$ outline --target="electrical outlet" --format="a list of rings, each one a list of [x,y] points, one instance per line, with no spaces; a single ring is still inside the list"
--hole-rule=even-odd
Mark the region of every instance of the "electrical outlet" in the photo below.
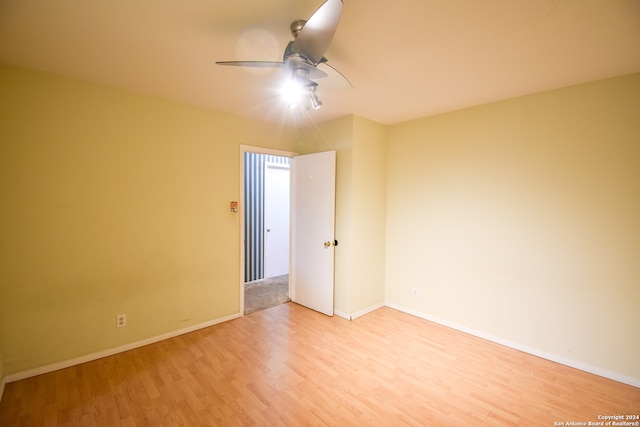
[[[412,291],[412,295],[415,297],[419,295],[419,289],[417,288],[413,288]]]
[[[120,328],[121,327],[125,327],[127,323],[126,314],[118,314],[116,320],[116,327]]]

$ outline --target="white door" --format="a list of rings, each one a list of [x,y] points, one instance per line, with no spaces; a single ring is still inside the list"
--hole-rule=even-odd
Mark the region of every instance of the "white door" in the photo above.
[[[336,155],[334,151],[292,157],[291,169],[291,266],[290,270],[291,296],[292,301],[325,314],[332,316],[334,307],[334,250],[335,179]]]
[[[267,278],[289,274],[289,210],[290,172],[288,164],[266,163],[264,174],[264,277]]]

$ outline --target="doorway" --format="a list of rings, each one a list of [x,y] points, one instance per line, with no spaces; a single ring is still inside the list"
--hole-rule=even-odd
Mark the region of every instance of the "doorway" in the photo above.
[[[243,238],[241,286],[241,312],[247,314],[289,301],[289,170],[290,158],[293,153],[243,146],[241,150],[242,180],[241,188],[243,193],[242,226]]]

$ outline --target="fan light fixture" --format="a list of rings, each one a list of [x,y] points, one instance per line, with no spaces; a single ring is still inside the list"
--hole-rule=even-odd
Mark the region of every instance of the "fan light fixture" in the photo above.
[[[281,93],[283,98],[289,107],[289,109],[294,109],[304,104],[307,109],[308,109],[309,104],[315,111],[323,105],[317,94],[317,83],[309,79],[307,70],[301,69],[297,69],[291,77],[286,79],[281,88]]]
[[[281,93],[282,97],[289,107],[291,109],[293,109],[299,105],[303,96],[304,92],[304,87],[300,86],[297,82],[292,79],[288,79],[288,80],[284,82],[281,88]]]
[[[316,93],[317,86],[314,86],[312,90],[311,88],[309,92],[310,94],[310,99],[311,105],[314,110],[318,110],[322,105],[322,102],[318,97]]]
[[[323,56],[330,44],[335,33],[341,16],[343,5],[343,0],[326,0],[311,16],[308,20],[296,20],[289,26],[294,40],[289,42],[284,51],[282,61],[220,61],[215,64],[230,66],[234,66],[284,69],[284,73],[287,78],[282,88],[282,94],[290,108],[295,108],[304,103],[305,109],[310,107],[316,110],[321,107],[322,103],[316,94],[318,84],[315,80],[327,77],[327,73],[318,68],[318,65],[327,63],[327,59]],[[337,71],[327,64],[329,68]],[[344,77],[338,72],[338,76]],[[345,78],[350,87],[351,85]]]

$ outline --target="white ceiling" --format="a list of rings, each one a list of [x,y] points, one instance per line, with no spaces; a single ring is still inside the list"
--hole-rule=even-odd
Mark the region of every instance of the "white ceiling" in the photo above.
[[[338,78],[320,79],[318,92],[325,105],[319,110],[297,115],[288,111],[276,92],[280,71],[216,66],[215,60],[279,60],[290,37],[289,26],[293,20],[309,18],[323,0],[0,0],[0,62],[71,76],[264,120],[306,125],[353,113],[382,123],[389,124],[517,96],[640,71],[640,0],[345,0],[342,19],[326,56],[331,64],[349,78],[354,88],[342,89]]]

